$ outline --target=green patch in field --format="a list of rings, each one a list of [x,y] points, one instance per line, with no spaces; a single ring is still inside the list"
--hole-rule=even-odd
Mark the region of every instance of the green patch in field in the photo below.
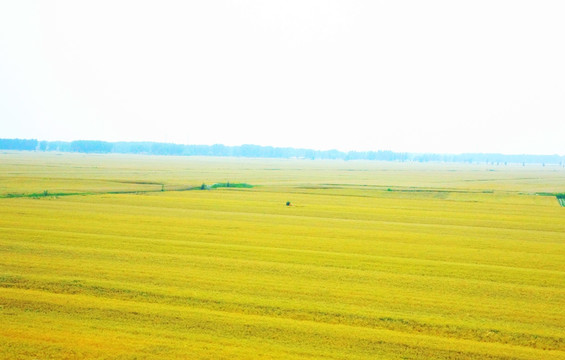
[[[37,193],[9,193],[4,195],[0,195],[0,198],[38,198],[55,197],[62,196],[79,195],[83,195],[86,193],[69,193],[57,192],[53,193],[46,190],[45,191]]]
[[[565,193],[557,193],[541,192],[537,192],[536,195],[545,196],[555,196],[560,206],[565,207]]]
[[[556,197],[559,203],[562,207],[565,207],[565,193],[560,193],[562,194],[557,194]]]
[[[220,188],[251,188],[254,186],[246,183],[233,183],[227,182],[225,183],[217,183],[210,186],[211,189]]]

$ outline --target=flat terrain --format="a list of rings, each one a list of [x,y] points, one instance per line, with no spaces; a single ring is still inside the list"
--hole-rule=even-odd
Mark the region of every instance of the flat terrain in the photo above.
[[[551,193],[565,193],[565,169],[561,167],[238,159],[0,152],[0,359],[169,359],[565,359],[565,209]],[[226,182],[253,184],[253,188],[188,189]]]

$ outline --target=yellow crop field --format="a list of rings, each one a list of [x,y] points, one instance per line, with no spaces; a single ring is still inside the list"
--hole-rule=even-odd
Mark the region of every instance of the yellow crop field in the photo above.
[[[0,154],[0,359],[565,359],[565,210],[551,193],[565,193],[565,168],[554,166],[515,166],[247,159],[5,152]],[[229,182],[233,186],[212,188],[213,184]],[[246,182],[251,188],[233,187]]]

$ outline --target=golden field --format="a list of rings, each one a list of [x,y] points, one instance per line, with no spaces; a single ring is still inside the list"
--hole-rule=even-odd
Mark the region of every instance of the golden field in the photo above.
[[[457,359],[565,359],[565,209],[554,197],[537,194],[565,192],[565,168],[554,166],[511,166],[210,158],[0,152],[0,358],[5,359]],[[254,188],[187,189],[226,182],[253,184]]]

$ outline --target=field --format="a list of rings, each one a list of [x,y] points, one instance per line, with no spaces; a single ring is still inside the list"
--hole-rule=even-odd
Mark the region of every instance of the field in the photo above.
[[[248,359],[565,359],[565,209],[552,194],[565,192],[565,168],[554,166],[514,166],[208,158],[0,152],[0,359]],[[216,187],[210,185],[229,182],[253,187]]]

